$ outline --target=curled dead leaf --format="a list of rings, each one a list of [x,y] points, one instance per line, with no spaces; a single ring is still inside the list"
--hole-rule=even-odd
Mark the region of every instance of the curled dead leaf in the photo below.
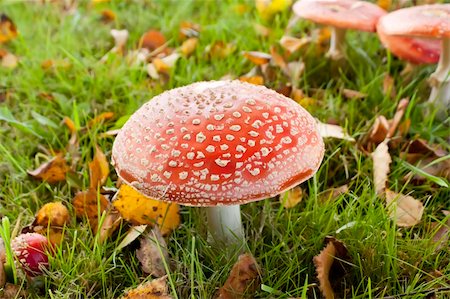
[[[377,145],[378,144],[382,142],[386,139],[389,129],[389,124],[386,118],[382,115],[376,118],[374,124],[371,129],[369,135],[369,141]]]
[[[34,178],[40,180],[45,181],[51,184],[63,181],[65,181],[67,172],[70,170],[70,167],[68,166],[66,161],[62,154],[58,154],[52,158],[52,159],[38,167],[37,169],[31,171],[27,171],[28,174]]]
[[[317,124],[320,135],[324,138],[335,138],[350,141],[354,143],[355,139],[347,134],[341,126],[330,124],[326,124],[321,122],[317,120]]]
[[[410,227],[415,225],[419,223],[422,217],[424,210],[423,204],[419,201],[415,199],[411,196],[397,193],[390,190],[386,188],[386,203],[390,217],[395,221],[398,226],[405,227]]]
[[[167,276],[163,276],[163,277],[150,281],[140,285],[134,289],[127,292],[121,299],[173,299],[173,297],[169,295],[167,283]]]
[[[143,272],[151,275],[157,277],[161,277],[166,275],[166,270],[164,265],[164,261],[168,262],[169,257],[167,245],[158,227],[154,227],[149,231],[143,233],[140,237],[140,247],[136,251],[136,258],[140,261]]]
[[[280,44],[283,48],[291,53],[297,52],[300,49],[311,42],[311,38],[309,37],[297,38],[290,36],[284,35],[280,40]]]
[[[269,63],[272,57],[271,55],[263,52],[255,51],[245,51],[241,54],[253,63],[257,65],[261,65]]]
[[[113,203],[114,207],[119,211],[124,219],[134,224],[146,224],[153,225],[158,224],[163,235],[167,235],[174,229],[178,227],[180,223],[179,206],[174,203],[168,203],[152,199],[145,196],[126,184],[122,184],[118,192],[116,200]]]
[[[349,189],[348,185],[346,184],[338,187],[332,188],[326,190],[321,194],[319,198],[321,202],[325,202],[334,200],[335,199],[339,196],[343,194],[348,193]]]
[[[17,29],[14,23],[8,16],[4,14],[0,14],[0,44],[5,43],[17,37],[18,33]]]
[[[374,184],[376,193],[379,194],[384,193],[388,179],[388,175],[390,171],[390,164],[392,161],[391,157],[389,153],[389,148],[386,140],[378,145],[374,152],[371,155],[373,162],[373,168]]]
[[[102,151],[97,144],[94,156],[93,161],[89,162],[90,184],[90,188],[96,189],[98,187],[104,185],[109,175],[109,163],[105,155]]]
[[[251,297],[257,289],[259,285],[260,281],[261,271],[259,266],[253,256],[249,254],[241,254],[231,270],[228,278],[224,284],[219,290],[218,296],[215,298],[220,299],[241,299]]]
[[[226,43],[222,41],[215,41],[215,42],[209,45],[205,48],[205,52],[207,56],[209,59],[216,58],[225,58],[232,54],[236,49],[236,45],[232,43]]]
[[[98,193],[96,189],[91,188],[85,191],[78,192],[73,199],[72,204],[73,204],[76,216],[79,218],[87,217],[88,220],[93,231],[97,230],[99,218],[102,214],[107,208],[109,204],[109,202],[106,197]]]
[[[195,50],[198,44],[198,38],[194,37],[193,37],[184,41],[180,47],[180,51],[183,55],[188,56],[192,54]]]
[[[297,186],[293,188],[286,191],[281,194],[280,195],[279,199],[284,208],[292,208],[294,207],[302,201],[303,193],[303,191],[300,186]]]
[[[166,39],[164,35],[159,31],[155,30],[149,30],[142,36],[139,43],[139,47],[148,49],[151,52],[161,47],[167,43]]]

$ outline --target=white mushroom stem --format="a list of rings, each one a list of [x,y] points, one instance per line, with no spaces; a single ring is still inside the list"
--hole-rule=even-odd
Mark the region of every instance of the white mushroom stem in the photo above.
[[[331,34],[330,47],[325,57],[329,57],[333,60],[338,60],[344,57],[344,53],[345,39],[346,29],[339,28],[335,27],[331,27]]]
[[[210,234],[212,238],[214,243],[234,244],[238,245],[242,243],[244,239],[244,234],[241,220],[240,205],[233,205],[229,206],[218,206],[210,207],[206,208],[207,214],[208,229]]]
[[[433,104],[436,108],[445,109],[442,111],[446,111],[450,106],[450,38],[444,38],[442,41],[442,49],[439,61],[437,67],[435,71],[430,77],[430,84],[432,88],[429,99],[429,102]]]

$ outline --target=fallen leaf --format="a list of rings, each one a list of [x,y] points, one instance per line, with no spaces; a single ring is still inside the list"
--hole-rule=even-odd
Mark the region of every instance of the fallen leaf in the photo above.
[[[320,289],[325,299],[332,299],[337,298],[333,289],[333,284],[340,280],[345,272],[344,261],[349,260],[348,250],[342,242],[332,237],[326,237],[327,246],[316,256],[313,259],[315,266]]]
[[[152,63],[155,67],[158,73],[168,73],[170,69],[174,67],[177,61],[181,56],[177,53],[173,53],[170,55],[166,56],[162,58],[157,58],[153,59]]]
[[[158,278],[140,285],[134,289],[127,292],[121,299],[173,299],[173,297],[169,295],[167,283],[167,276],[163,276],[165,277]]]
[[[373,162],[373,169],[374,183],[376,194],[380,194],[384,192],[386,188],[386,184],[388,180],[388,174],[390,171],[390,164],[392,161],[391,157],[389,153],[389,148],[386,140],[378,145],[373,153],[371,154]]]
[[[263,52],[253,51],[245,51],[241,54],[253,63],[257,65],[261,65],[269,63],[272,57],[271,55]]]
[[[349,189],[349,188],[347,184],[334,188],[331,188],[326,190],[321,194],[319,198],[321,202],[326,202],[331,201],[335,199],[339,196],[343,194],[348,193]]]
[[[4,14],[0,14],[0,44],[5,43],[17,37],[18,34],[17,29],[15,25],[11,19],[6,15]]]
[[[285,60],[276,50],[274,46],[271,46],[270,49],[270,54],[272,58],[273,63],[281,69],[285,75],[290,76],[290,74],[288,66]]]
[[[184,41],[180,47],[180,51],[183,55],[188,56],[192,54],[195,50],[198,44],[198,38],[194,37],[193,37]]]
[[[433,236],[432,241],[437,244],[436,245],[435,250],[438,251],[444,248],[449,245],[448,241],[450,237],[450,216],[449,218],[450,212],[445,210],[443,211],[442,211],[447,218],[448,216],[446,223],[439,224],[439,228]]]
[[[6,283],[4,287],[0,290],[0,298],[3,299],[10,299],[23,298],[27,298],[28,296],[27,292],[23,289],[23,286],[10,283]]]
[[[0,261],[0,288],[1,290],[4,286],[6,282],[6,273],[4,267],[4,262],[1,258]],[[1,247],[0,249],[1,251]],[[1,256],[1,252],[0,254]]]
[[[258,23],[254,23],[253,25],[255,32],[259,35],[263,37],[267,37],[271,34],[272,30],[269,28],[263,25]]]
[[[114,112],[103,112],[88,122],[88,127],[90,128],[100,123],[110,120],[114,118]]]
[[[279,43],[283,48],[291,53],[297,52],[300,49],[311,42],[311,38],[309,37],[297,38],[290,36],[285,35],[281,38]]]
[[[114,21],[116,19],[116,15],[113,11],[109,9],[106,9],[101,11],[101,21],[105,23],[109,23]]]
[[[167,42],[165,37],[160,31],[154,30],[148,30],[141,38],[139,44],[139,48],[145,48],[149,50],[151,52],[157,49],[158,48],[163,47],[166,43]]]
[[[422,217],[424,210],[423,204],[419,201],[408,195],[399,194],[388,189],[386,189],[386,203],[390,217],[395,221],[398,226],[405,227],[410,227],[415,225],[419,223]]]
[[[45,181],[51,184],[63,181],[65,181],[67,172],[71,169],[67,164],[67,163],[62,154],[58,154],[52,158],[52,159],[38,167],[37,169],[31,171],[27,171],[28,174],[34,178],[40,180]]]
[[[205,48],[205,52],[209,59],[210,58],[226,58],[236,50],[236,45],[232,43],[226,43],[222,41],[215,41],[215,42],[209,45]]]
[[[128,231],[124,238],[121,242],[116,248],[116,252],[126,247],[132,243],[134,241],[141,235],[144,233],[148,226],[149,225],[139,225],[137,226],[131,226]]]
[[[276,14],[286,10],[291,6],[292,0],[255,0],[255,4],[257,11],[261,17],[262,18],[266,20],[270,19]]]
[[[386,73],[383,79],[383,94],[388,96],[395,99],[396,95],[395,82],[393,77],[387,73]]]
[[[361,99],[367,97],[367,94],[354,90],[345,88],[341,91],[343,95],[343,96],[347,98],[348,99]]]
[[[143,272],[151,275],[155,277],[161,277],[167,274],[165,270],[164,261],[169,262],[169,256],[166,243],[164,239],[161,234],[160,230],[156,226],[148,232],[143,233],[140,237],[140,247],[136,251],[136,258],[140,261]]]
[[[121,55],[125,54],[125,46],[129,36],[129,32],[125,29],[123,30],[111,29],[110,33],[114,40],[114,47],[100,59],[101,62],[105,62],[107,60],[110,53],[115,53]]]
[[[305,69],[305,64],[301,61],[294,61],[288,63],[288,68],[289,76],[291,83],[293,86],[297,86],[301,75],[302,75]]]
[[[168,203],[146,197],[131,187],[123,183],[118,191],[117,198],[113,203],[113,204],[121,214],[124,219],[134,224],[145,224],[154,225],[156,222],[159,226],[163,235],[167,235],[174,229],[178,227],[180,223],[179,206],[174,203]]]
[[[377,145],[385,140],[388,134],[389,130],[389,124],[386,118],[382,115],[376,118],[374,123],[370,131],[369,136],[369,141]]]
[[[71,62],[67,59],[47,59],[43,61],[42,60],[41,67],[42,69],[48,71],[48,70],[61,69],[67,69],[71,67]]]
[[[179,37],[180,39],[184,39],[194,37],[198,37],[201,30],[201,29],[200,25],[190,22],[184,21],[180,23]]]
[[[1,62],[1,66],[5,68],[13,69],[16,68],[19,62],[19,61],[18,57],[11,53],[8,53],[2,57]]]
[[[331,31],[330,29],[326,27],[322,27],[322,28],[314,30],[313,31],[312,36],[312,40],[317,44],[317,48],[316,55],[321,56],[323,52],[327,51],[328,49],[329,42],[331,37]]]
[[[347,134],[342,127],[337,125],[327,124],[317,121],[317,124],[320,135],[324,138],[335,138],[350,141],[354,143],[355,139]]]
[[[109,175],[109,163],[105,155],[102,151],[98,145],[96,145],[95,153],[94,156],[93,161],[89,162],[90,184],[90,188],[95,189],[100,186],[104,185]]]
[[[264,78],[261,76],[243,76],[239,77],[239,80],[245,82],[257,85],[264,85]]]
[[[388,10],[389,10],[392,4],[392,1],[390,0],[377,0],[377,5],[387,11]]]
[[[64,117],[63,122],[68,128],[71,134],[76,134],[77,130],[75,123],[69,118],[68,117]]]
[[[78,192],[73,199],[72,204],[73,204],[76,216],[79,218],[87,217],[91,228],[94,232],[97,231],[98,224],[99,218],[102,214],[108,207],[109,202],[104,195],[98,194],[97,190],[91,188],[85,191]]]
[[[409,98],[405,98],[400,100],[393,118],[389,123],[389,129],[388,133],[386,137],[389,138],[393,137],[397,129],[402,118],[409,103]]]
[[[106,212],[106,215],[99,229],[99,243],[102,243],[112,235],[120,225],[122,220],[122,218],[120,214],[114,207],[110,206],[108,206],[108,208]]]
[[[290,189],[286,191],[281,194],[280,195],[279,199],[284,208],[288,208],[287,209],[295,207],[296,205],[302,201],[303,193],[303,192],[300,186],[296,186],[296,187]]]
[[[231,270],[228,278],[224,284],[219,290],[218,296],[215,298],[220,299],[230,299],[253,298],[254,292],[258,289],[260,282],[261,271],[259,266],[253,256],[249,254],[243,254],[239,256],[237,263],[236,261]]]
[[[69,222],[70,217],[69,212],[66,206],[60,202],[52,202],[46,204],[40,208],[35,217],[35,224],[45,227],[50,226],[63,228],[62,227]]]

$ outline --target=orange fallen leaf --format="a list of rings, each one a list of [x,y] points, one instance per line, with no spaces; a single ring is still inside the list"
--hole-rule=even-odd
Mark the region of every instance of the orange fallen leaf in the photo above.
[[[4,14],[0,14],[0,44],[5,43],[17,37],[18,34],[17,29],[15,25],[11,19],[6,15]]]
[[[110,9],[106,9],[101,12],[101,21],[105,23],[113,22],[116,18],[116,14],[111,10]]]
[[[108,177],[109,173],[109,163],[105,155],[102,151],[97,144],[93,160],[89,163],[90,181],[90,188],[96,189],[98,187],[104,185]]]
[[[348,250],[342,242],[332,237],[326,237],[327,246],[316,256],[313,259],[316,269],[317,277],[319,281],[319,286],[325,299],[332,299],[337,298],[333,289],[333,281],[331,281],[331,276],[336,277],[341,277],[344,272],[344,263],[341,261],[349,260]]]
[[[303,193],[303,192],[300,186],[296,186],[296,187],[286,191],[281,194],[280,195],[279,199],[282,205],[286,208],[292,208],[294,207],[302,201]]]
[[[131,222],[133,224],[146,224],[153,225],[158,224],[163,235],[166,235],[179,226],[180,222],[179,207],[177,204],[164,202],[146,197],[131,187],[125,184],[122,184],[118,192],[117,198],[113,203],[114,207],[119,211],[124,219]]]
[[[27,171],[27,173],[36,179],[42,180],[47,182],[51,184],[66,180],[66,175],[70,168],[62,154],[58,154],[52,158],[52,159],[38,167],[37,169],[31,171]]]
[[[390,75],[386,73],[383,80],[383,94],[386,95],[390,96],[391,98],[395,98],[396,94],[395,83],[394,78]]]
[[[217,41],[205,47],[205,52],[208,56],[210,58],[225,58],[232,54],[236,49],[236,45],[232,43],[226,43],[222,41]]]
[[[370,131],[369,136],[369,141],[377,145],[385,140],[389,131],[390,126],[388,120],[382,115],[376,118],[374,123]]]
[[[128,291],[121,299],[174,299],[169,294],[167,283],[167,276],[163,276],[165,277],[158,278],[140,285],[134,289]]]
[[[390,171],[390,164],[392,161],[391,157],[389,153],[389,149],[387,140],[378,145],[373,153],[371,154],[373,162],[373,173],[375,190],[377,194],[382,194],[385,190],[388,179],[388,175]]]
[[[272,57],[271,55],[263,52],[255,51],[244,51],[243,54],[244,58],[245,57],[253,63],[257,65],[261,65],[269,63]]]
[[[389,10],[391,8],[392,2],[391,0],[377,0],[377,5],[385,10]]]
[[[166,270],[164,265],[164,261],[167,263],[169,260],[169,255],[166,242],[162,236],[160,231],[156,226],[149,231],[143,233],[140,237],[140,247],[136,251],[136,258],[140,261],[143,272],[151,275],[155,277],[161,277],[166,275]]]
[[[201,29],[200,25],[191,22],[185,21],[184,21],[180,23],[179,36],[180,39],[184,39],[194,37],[198,37],[201,30]]]
[[[66,206],[60,202],[52,202],[46,204],[40,208],[36,215],[35,224],[45,227],[50,226],[63,228],[62,227],[69,222],[70,217],[69,212]]]
[[[253,256],[249,254],[243,254],[239,256],[237,263],[236,261],[231,270],[228,278],[224,284],[219,290],[219,295],[215,298],[220,299],[241,299],[249,297],[253,297],[254,292],[258,289],[260,281],[261,271],[259,266]]]
[[[114,119],[114,112],[104,112],[94,118],[88,122],[88,127],[93,127],[93,126],[104,122],[112,119],[113,117]]]
[[[68,128],[72,135],[75,134],[76,134],[77,130],[75,123],[68,117],[64,117],[63,122]]]
[[[180,51],[183,55],[188,56],[192,54],[195,50],[197,46],[198,42],[198,38],[194,37],[193,37],[184,41],[180,47]]]
[[[386,188],[386,203],[390,217],[395,221],[398,226],[405,227],[410,227],[415,225],[419,223],[422,217],[424,210],[423,204],[419,201],[415,199],[411,196],[397,193],[390,190]]]
[[[106,215],[99,229],[99,242],[102,243],[111,236],[120,225],[122,221],[122,218],[120,214],[114,207],[110,205],[107,210]]]
[[[264,78],[261,76],[243,76],[238,78],[240,79],[238,80],[245,82],[257,85],[264,85]]]
[[[72,204],[73,204],[76,216],[79,218],[87,217],[88,220],[93,231],[97,231],[99,216],[108,208],[109,202],[106,197],[98,193],[96,189],[91,188],[86,191],[78,192],[73,199]]]
[[[150,52],[155,50],[156,49],[161,47],[167,42],[165,37],[160,31],[154,30],[149,30],[142,36],[139,43],[139,47],[148,49]]]

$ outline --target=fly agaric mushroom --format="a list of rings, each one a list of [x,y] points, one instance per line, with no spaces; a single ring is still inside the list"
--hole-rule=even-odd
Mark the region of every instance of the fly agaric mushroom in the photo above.
[[[429,82],[432,88],[428,101],[437,107],[445,110],[449,108],[450,104],[450,4],[434,4],[432,5],[424,5],[406,8],[394,11],[380,18],[378,26],[379,30],[389,36],[405,36],[410,37],[433,38],[442,40],[441,52],[437,68],[430,78]]]
[[[294,13],[299,17],[321,24],[331,26],[332,32],[329,51],[327,52],[326,56],[334,60],[341,59],[344,55],[345,34],[347,29],[352,29],[371,32],[375,32],[378,19],[382,16],[386,14],[386,11],[374,4],[365,1],[343,0],[302,0],[296,2],[293,6]]]
[[[21,265],[23,269],[29,276],[33,277],[42,274],[43,268],[48,268],[48,260],[47,251],[49,247],[49,243],[46,237],[40,234],[36,233],[26,233],[18,236],[12,240],[11,245],[14,254]]]
[[[242,241],[244,236],[241,222],[240,205],[274,196],[308,179],[317,171],[324,154],[324,145],[313,117],[294,101],[270,89],[238,81],[211,81],[197,83],[167,91],[155,97],[133,114],[117,135],[112,151],[112,162],[119,176],[127,183],[147,196],[190,206],[208,207],[207,212],[209,231],[214,240],[227,242]]]

